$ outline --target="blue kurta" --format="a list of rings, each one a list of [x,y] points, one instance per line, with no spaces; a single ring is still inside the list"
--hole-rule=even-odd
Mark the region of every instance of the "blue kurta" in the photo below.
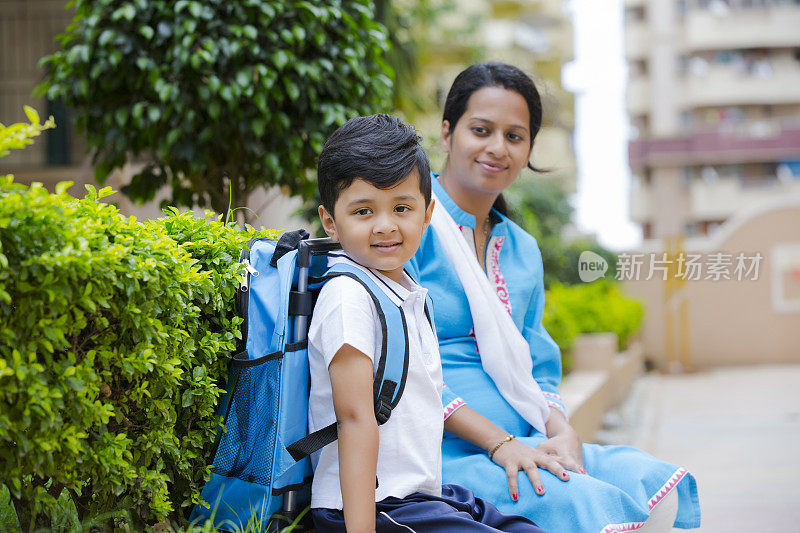
[[[508,496],[506,471],[489,460],[486,451],[446,433],[443,442],[443,482],[468,487],[477,496],[493,503],[503,512],[526,516],[550,532],[580,531],[599,532],[629,531],[648,518],[650,509],[672,490],[678,490],[679,506],[675,527],[691,528],[700,526],[700,513],[696,482],[684,469],[661,461],[633,447],[583,444],[586,475],[572,472],[570,481],[562,482],[546,470],[539,469],[546,494],[538,497],[524,472],[519,474],[519,499],[516,503]],[[419,250],[408,264],[409,272],[428,290],[433,302],[436,331],[439,340],[445,384],[473,409],[534,448],[547,437],[534,429],[506,401],[483,369],[475,340],[468,300],[457,276],[440,246],[435,231],[430,227],[423,236]],[[504,216],[493,210],[494,225],[486,247],[486,271],[491,284],[530,346],[533,363],[533,374],[551,406],[564,410],[558,390],[561,379],[561,359],[559,349],[542,325],[544,291],[541,255],[536,240]],[[474,243],[475,217],[458,207],[434,178],[433,188],[441,204],[461,228],[468,243]]]

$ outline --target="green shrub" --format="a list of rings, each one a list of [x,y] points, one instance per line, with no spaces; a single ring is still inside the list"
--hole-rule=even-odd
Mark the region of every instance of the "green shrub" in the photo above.
[[[624,296],[615,283],[600,279],[591,283],[567,286],[555,283],[550,288],[547,295],[543,319],[544,326],[565,354],[570,350],[576,337],[581,333],[613,332],[617,334],[620,349],[626,348],[630,338],[640,327],[644,312],[643,304],[637,300]]]
[[[121,215],[115,206],[99,201],[111,192],[87,186],[88,196],[80,200],[67,195],[68,183],[59,184],[53,195],[36,183],[28,187],[14,183],[12,176],[0,177],[0,465],[0,483],[7,485],[22,528],[56,526],[51,520],[63,491],[71,497],[81,523],[116,512],[136,529],[168,518],[181,523],[185,509],[199,499],[199,491],[209,472],[207,457],[219,421],[215,411],[226,360],[240,335],[234,297],[239,276],[238,251],[254,236],[275,236],[271,231],[242,230],[211,213],[202,218],[173,211],[165,218],[143,224]]]
[[[145,228],[166,232],[180,248],[192,257],[200,271],[207,274],[214,290],[193,302],[199,309],[199,328],[193,335],[203,340],[197,346],[206,346],[206,350],[196,352],[192,370],[194,379],[201,375],[212,383],[227,377],[227,356],[234,351],[236,342],[240,337],[240,319],[237,315],[235,306],[238,283],[241,278],[241,267],[238,261],[240,252],[251,238],[258,237],[277,238],[279,232],[272,230],[255,230],[248,226],[244,232],[234,223],[223,224],[220,215],[207,211],[203,217],[197,217],[191,212],[180,212],[174,208],[168,208],[168,216],[146,223]],[[174,506],[186,509],[198,501],[199,493],[211,472],[206,467],[214,442],[209,436],[214,434],[218,421],[216,415],[216,398],[203,393],[202,389],[197,393],[186,392],[176,407],[181,434],[191,448],[186,446],[171,467],[173,483],[169,494],[182,497],[181,501],[174,500]],[[179,515],[175,512],[172,517],[178,522]]]

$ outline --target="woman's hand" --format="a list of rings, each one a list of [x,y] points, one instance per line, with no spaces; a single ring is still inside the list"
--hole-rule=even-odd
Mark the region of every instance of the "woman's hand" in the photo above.
[[[564,415],[559,409],[551,408],[550,416],[546,426],[548,439],[537,446],[538,449],[557,461],[564,468],[577,472],[585,474],[581,440]]]
[[[509,492],[513,501],[517,501],[519,492],[518,487],[518,471],[524,470],[538,495],[544,495],[545,490],[538,471],[539,467],[546,469],[563,481],[569,481],[569,473],[559,462],[554,455],[549,454],[542,449],[530,447],[518,440],[514,439],[499,447],[492,457],[492,461],[501,466],[506,470]]]
[[[585,474],[583,466],[582,444],[576,432],[571,430],[552,437],[538,445],[537,449],[543,452],[556,461],[564,468],[577,472]]]

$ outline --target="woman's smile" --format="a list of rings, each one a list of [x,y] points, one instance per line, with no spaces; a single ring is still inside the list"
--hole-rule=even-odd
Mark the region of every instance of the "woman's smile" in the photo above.
[[[487,161],[475,160],[485,171],[492,173],[498,173],[507,170],[509,167],[506,165],[501,165],[498,163]]]

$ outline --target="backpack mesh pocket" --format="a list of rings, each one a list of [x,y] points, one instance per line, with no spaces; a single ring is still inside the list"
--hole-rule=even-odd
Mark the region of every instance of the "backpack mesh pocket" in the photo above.
[[[214,472],[220,475],[267,486],[271,484],[273,458],[278,420],[278,411],[280,395],[280,377],[283,353],[278,352],[253,360],[233,359],[228,383],[233,383],[233,389],[223,425],[227,428],[222,435],[214,461]]]

